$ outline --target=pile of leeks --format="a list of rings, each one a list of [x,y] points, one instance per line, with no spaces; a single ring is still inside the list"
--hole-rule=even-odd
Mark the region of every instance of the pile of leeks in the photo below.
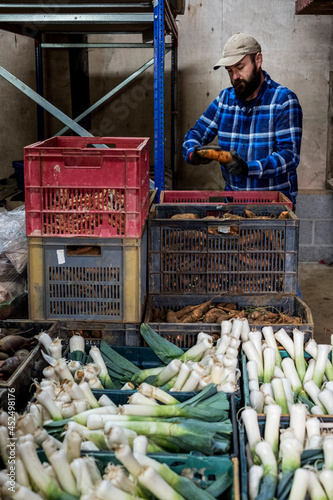
[[[237,320],[232,321],[224,321],[221,325],[221,336],[216,343],[213,336],[202,332],[198,333],[196,344],[185,351],[160,336],[146,324],[141,325],[140,332],[146,342],[163,364],[158,367],[142,370],[115,351],[105,341],[101,341],[100,347],[91,346],[87,355],[84,339],[77,334],[70,338],[68,360],[62,357],[61,341],[57,339],[50,344],[45,333],[40,339],[46,352],[44,356],[50,365],[42,372],[45,378],[61,381],[68,380],[78,383],[85,382],[93,389],[110,389],[133,390],[145,381],[154,386],[173,392],[185,392],[200,391],[211,383],[216,384],[219,390],[230,393],[238,390],[237,382],[240,375],[238,367],[238,354],[241,341],[240,338],[242,329],[249,332],[249,326],[247,320]],[[58,349],[51,349],[56,342]]]
[[[289,414],[290,405],[297,402],[303,402],[311,414],[333,414],[333,366],[331,360],[332,345],[318,344],[313,338],[304,343],[304,332],[294,329],[291,338],[283,328],[274,333],[271,326],[266,326],[261,331],[253,331],[249,333],[248,339],[243,341],[242,348],[248,361],[246,365],[249,382],[250,404],[258,413],[264,413],[266,405],[277,403],[281,408],[283,414]],[[279,345],[286,352],[284,353],[279,349]]]
[[[322,422],[319,418],[308,414],[306,405],[299,403],[289,405],[290,416],[284,426],[281,423],[281,407],[276,404],[270,404],[266,406],[266,419],[259,425],[257,412],[252,408],[248,407],[244,409],[241,415],[247,438],[246,452],[248,471],[248,491],[250,500],[266,500],[272,498],[279,500],[304,500],[308,497],[312,500],[333,500],[333,442],[332,425],[328,422]],[[261,436],[260,425],[262,432]]]
[[[115,459],[111,460],[102,474],[97,466],[96,459],[90,456],[81,457],[81,445],[83,438],[78,431],[72,431],[72,436],[62,443],[48,435],[45,430],[34,429],[32,421],[26,422],[24,431],[30,430],[30,433],[23,433],[22,421],[16,430],[15,454],[14,465],[12,453],[7,448],[8,441],[4,442],[4,435],[12,424],[3,411],[0,417],[0,439],[2,460],[7,468],[0,472],[0,497],[5,500],[36,500],[40,499],[61,500],[138,500],[142,499],[153,500],[212,500],[226,490],[231,484],[230,472],[223,477],[223,482],[217,481],[211,485],[206,481],[208,487],[204,490],[197,486],[191,479],[179,475],[167,466],[151,457],[147,456],[148,440],[143,436],[137,436],[133,442],[133,452],[127,444],[120,444],[115,450]],[[41,442],[47,461],[42,462],[35,449]]]

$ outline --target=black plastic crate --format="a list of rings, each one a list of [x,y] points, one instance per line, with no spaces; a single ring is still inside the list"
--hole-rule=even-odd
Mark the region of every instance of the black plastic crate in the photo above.
[[[221,325],[217,323],[158,323],[153,321],[153,309],[158,308],[169,309],[177,311],[189,305],[198,305],[207,301],[212,298],[211,295],[149,295],[146,308],[145,321],[158,333],[169,341],[174,343],[180,347],[190,347],[196,343],[196,338],[199,332],[202,331],[219,337],[221,333]],[[237,303],[239,311],[251,307],[264,307],[273,312],[280,311],[291,315],[300,317],[303,323],[299,325],[283,324],[278,324],[272,325],[274,331],[284,328],[290,335],[294,328],[304,331],[306,340],[313,336],[314,324],[310,308],[297,296],[283,295],[258,294],[253,296],[247,295],[238,296],[230,295],[223,295],[213,298],[212,303],[230,303],[232,302]],[[261,329],[268,324],[260,324],[256,323],[249,326],[257,329]]]
[[[156,205],[149,215],[149,293],[174,294],[180,293],[195,294],[233,293],[237,294],[254,293],[287,293],[296,294],[297,288],[299,232],[299,219],[288,207],[263,205],[189,205],[177,204],[173,205]],[[244,209],[249,209],[258,216],[275,217],[285,211],[289,214],[287,219],[221,219],[217,220],[203,219],[210,216],[221,217],[225,214],[244,216]],[[198,215],[199,219],[173,220],[172,215],[187,213]]]
[[[88,320],[113,321],[119,323],[142,322],[147,295],[147,229],[145,227],[142,238],[65,238],[28,238],[29,313],[32,319]]]
[[[8,407],[8,402],[11,401],[10,406],[13,411],[19,411],[23,410],[34,391],[32,386],[33,380],[41,378],[42,370],[46,364],[40,354],[41,349],[38,343],[31,351],[28,356],[19,366],[11,376],[5,381],[0,379],[0,407],[7,411]],[[16,334],[30,338],[35,336],[44,331],[54,338],[58,335],[58,326],[57,322],[33,322],[30,320],[8,320],[4,321],[0,321],[0,332],[7,334]]]

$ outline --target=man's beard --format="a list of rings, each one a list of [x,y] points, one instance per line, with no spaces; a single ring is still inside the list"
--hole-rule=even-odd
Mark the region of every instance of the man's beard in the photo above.
[[[237,82],[232,82],[235,92],[236,96],[244,101],[256,91],[260,84],[261,78],[261,73],[254,64],[253,70],[248,80],[241,79],[236,81]]]

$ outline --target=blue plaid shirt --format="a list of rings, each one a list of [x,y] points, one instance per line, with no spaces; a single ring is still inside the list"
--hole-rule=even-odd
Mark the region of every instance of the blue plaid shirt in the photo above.
[[[302,133],[302,110],[296,95],[288,89],[273,81],[268,74],[264,71],[265,79],[256,98],[252,101],[243,101],[236,97],[233,87],[225,88],[187,133],[182,147],[182,151],[186,162],[190,163],[189,156],[195,146],[201,146],[209,144],[218,134],[218,142],[221,149],[228,151],[233,148],[247,162],[249,170],[248,177],[229,175],[221,164],[222,173],[226,183],[226,189],[236,190],[268,190],[281,191],[294,202],[298,191],[296,169],[300,159],[300,152]]]

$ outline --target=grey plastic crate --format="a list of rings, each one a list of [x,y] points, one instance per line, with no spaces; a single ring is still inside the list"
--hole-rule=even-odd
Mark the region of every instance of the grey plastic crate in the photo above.
[[[77,238],[28,238],[29,260],[28,264],[29,288],[29,317],[35,319],[97,320],[134,323],[142,321],[147,295],[147,229],[145,228],[142,238],[107,239]]]
[[[270,293],[285,293],[296,294],[297,289],[299,232],[299,220],[288,207],[263,205],[206,205],[177,204],[173,205],[156,205],[149,215],[149,294],[200,294],[233,293],[237,294]],[[226,213],[243,216],[246,207],[259,216],[279,216],[283,210],[288,212],[288,219],[228,219],[211,220],[202,218],[210,216],[221,217]],[[199,219],[175,220],[170,218],[175,214],[191,213],[197,215]]]
[[[190,347],[196,343],[197,334],[201,331],[220,337],[221,331],[220,324],[214,323],[160,323],[154,322],[153,311],[154,308],[169,309],[177,311],[189,305],[198,305],[210,299],[211,295],[199,295],[195,296],[185,295],[149,295],[146,308],[145,321],[158,333],[169,341],[174,343],[180,347]],[[313,335],[314,324],[310,308],[300,299],[296,296],[286,295],[259,294],[251,296],[247,295],[238,296],[230,295],[224,295],[213,298],[213,303],[237,303],[239,311],[251,307],[264,307],[273,312],[279,311],[302,318],[302,324],[298,325],[284,324],[280,324],[272,325],[274,332],[283,327],[290,335],[295,327],[304,332],[306,340],[310,339]],[[255,323],[253,327],[260,329],[267,325]]]

